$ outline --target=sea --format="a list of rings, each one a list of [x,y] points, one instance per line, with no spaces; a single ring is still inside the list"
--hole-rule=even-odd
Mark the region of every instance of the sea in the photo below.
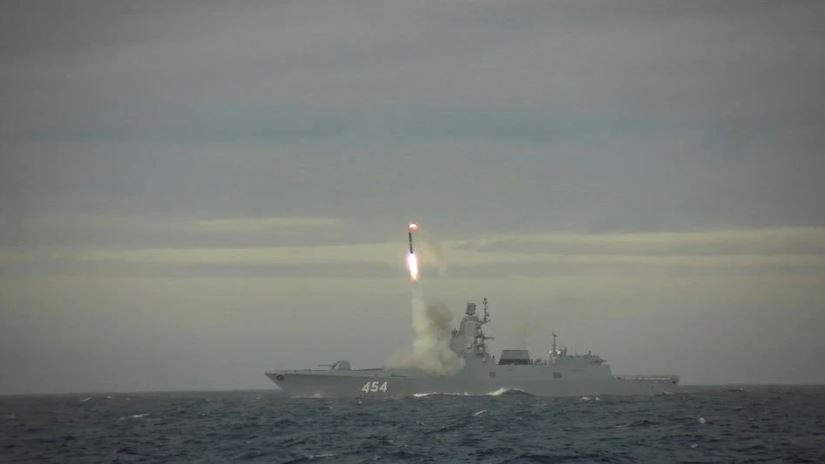
[[[736,463],[825,463],[825,387],[728,386],[687,389],[657,396],[592,396],[553,398],[531,396],[517,391],[502,391],[480,396],[429,394],[387,399],[290,399],[271,391],[118,393],[15,396],[0,396],[0,462],[100,463],[105,462],[169,462],[353,463],[370,462],[449,463]]]

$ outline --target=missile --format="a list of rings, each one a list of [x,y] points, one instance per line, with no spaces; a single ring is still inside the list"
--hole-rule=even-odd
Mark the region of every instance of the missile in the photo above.
[[[410,274],[410,278],[411,282],[416,282],[419,276],[418,263],[418,259],[414,251],[413,246],[413,232],[417,230],[418,226],[414,223],[409,223],[408,226],[409,252],[407,256],[407,266]]]
[[[417,230],[417,225],[414,223],[410,223],[408,226],[409,249],[409,254],[414,254],[413,243],[413,237],[412,233]]]

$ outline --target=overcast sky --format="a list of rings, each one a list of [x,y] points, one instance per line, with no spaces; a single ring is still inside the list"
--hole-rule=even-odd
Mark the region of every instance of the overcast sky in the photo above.
[[[546,354],[552,329],[571,350],[599,352],[617,373],[675,373],[686,383],[825,383],[825,27],[822,1],[460,1],[98,2],[5,1],[0,18],[0,393],[247,388],[272,388],[262,372],[275,367],[309,367],[345,357],[357,368],[379,365],[409,346],[412,336],[409,295],[403,265],[406,221],[419,221],[425,234],[423,284],[428,299],[449,304],[458,318],[465,301],[491,299],[495,349],[522,347]]]

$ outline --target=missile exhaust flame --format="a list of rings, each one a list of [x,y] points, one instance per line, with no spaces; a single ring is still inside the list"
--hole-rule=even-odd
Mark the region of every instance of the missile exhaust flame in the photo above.
[[[418,263],[417,256],[413,253],[409,253],[407,257],[407,266],[409,271],[411,282],[417,282],[419,275]]]
[[[407,266],[409,271],[411,282],[415,282],[418,280],[419,274],[418,260],[413,247],[413,232],[418,230],[417,224],[413,223],[409,223],[408,226],[409,252],[407,259]]]

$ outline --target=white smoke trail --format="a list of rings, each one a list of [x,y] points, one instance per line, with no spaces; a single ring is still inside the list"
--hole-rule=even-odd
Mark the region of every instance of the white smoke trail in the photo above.
[[[409,366],[418,368],[429,373],[447,375],[457,373],[464,365],[464,360],[450,348],[449,343],[450,339],[452,314],[446,306],[434,304],[427,305],[419,285],[411,284],[413,329],[415,336],[412,353],[404,363]]]

